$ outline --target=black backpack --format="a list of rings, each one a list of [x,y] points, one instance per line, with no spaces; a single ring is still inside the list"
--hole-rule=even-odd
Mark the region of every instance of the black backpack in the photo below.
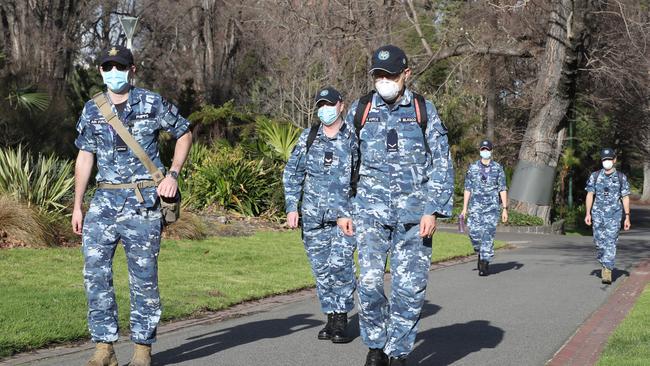
[[[359,99],[354,118],[354,123],[357,139],[359,142],[361,130],[365,124],[372,105],[372,101],[374,96],[375,91],[374,90]],[[426,130],[428,122],[428,115],[426,107],[426,99],[421,95],[413,92],[413,97],[417,123],[420,125],[423,136],[424,146],[427,153],[431,155],[430,147],[426,138]],[[361,155],[359,150],[357,162],[356,163],[352,170],[350,196],[355,196],[359,179],[359,173],[361,162]],[[308,139],[308,147],[309,145],[309,137]],[[358,144],[359,148],[360,150],[360,144]],[[315,138],[316,133],[314,133]]]

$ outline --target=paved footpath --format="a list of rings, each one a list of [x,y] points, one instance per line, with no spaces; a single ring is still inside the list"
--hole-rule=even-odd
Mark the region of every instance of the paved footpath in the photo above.
[[[599,308],[625,279],[636,264],[650,257],[650,209],[637,207],[632,212],[635,229],[621,237],[613,286],[600,284],[599,272],[591,237],[526,235],[506,233],[498,234],[498,238],[516,245],[516,249],[499,251],[491,267],[492,275],[478,278],[474,260],[434,270],[430,273],[427,297],[415,349],[410,358],[410,365],[545,365],[586,319]],[[318,341],[315,336],[324,323],[314,293],[309,291],[301,300],[273,305],[251,315],[222,321],[210,321],[182,327],[173,331],[162,331],[154,347],[155,365],[218,365],[237,366],[266,365],[270,366],[313,365],[362,366],[367,350],[358,336],[358,325],[351,327],[357,336],[352,343],[336,346],[326,341]],[[23,355],[8,362],[14,364],[45,357],[32,363],[36,365],[82,365],[92,352],[88,343],[77,347]],[[132,346],[125,340],[116,345],[121,366],[130,359]]]

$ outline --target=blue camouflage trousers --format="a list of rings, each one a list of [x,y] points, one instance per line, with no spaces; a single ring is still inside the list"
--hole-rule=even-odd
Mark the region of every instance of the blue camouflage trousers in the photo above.
[[[322,312],[328,314],[335,313],[346,313],[352,310],[354,306],[355,275],[354,254],[356,243],[354,237],[346,237],[335,222],[325,222],[306,219],[303,223],[303,241],[316,283],[317,292]]]
[[[612,270],[615,265],[616,247],[620,229],[622,216],[620,213],[611,217],[606,217],[603,215],[596,212],[592,212],[593,236],[595,245],[597,249],[597,260],[606,268]]]
[[[160,248],[160,238],[162,226],[161,214],[159,210],[142,208],[135,198],[129,198],[122,208],[116,208],[111,199],[111,193],[99,190],[94,197],[84,221],[82,240],[82,249],[84,257],[84,282],[88,303],[88,325],[93,342],[115,342],[118,338],[118,312],[113,283],[112,263],[117,244],[121,240],[125,250],[128,265],[130,292],[130,328],[132,341],[143,344],[150,344],[155,341],[156,331],[161,315],[161,306],[158,286],[157,261]]]
[[[470,212],[467,223],[469,230],[469,236],[474,250],[479,253],[481,259],[490,262],[494,255],[494,238],[496,233],[496,229],[499,217],[499,210],[491,210],[484,212]]]
[[[379,348],[392,357],[402,357],[408,355],[413,349],[421,312],[424,302],[432,252],[431,239],[419,238],[419,224],[406,225],[398,223],[392,226],[382,224],[372,219],[356,219],[355,225],[359,254],[360,275],[358,285],[360,330],[362,339],[369,348]],[[384,276],[388,254],[390,253],[391,288],[390,299],[386,297],[384,290]]]

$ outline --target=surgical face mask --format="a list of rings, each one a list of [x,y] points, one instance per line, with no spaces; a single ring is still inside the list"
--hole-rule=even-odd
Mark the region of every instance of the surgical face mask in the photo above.
[[[481,150],[480,153],[480,157],[483,159],[491,159],[492,154],[491,151],[487,150]]]
[[[602,163],[603,168],[606,170],[611,170],[613,168],[614,164],[613,160],[604,160]]]
[[[337,106],[329,106],[325,105],[318,109],[318,116],[321,122],[326,126],[330,126],[338,119],[339,115]]]
[[[110,71],[106,72],[102,72],[102,77],[104,82],[110,90],[116,93],[119,93],[125,90],[128,85],[128,71],[120,71],[116,69],[118,68],[114,68]]]
[[[383,78],[375,81],[375,88],[378,94],[386,101],[392,101],[396,99],[400,91],[400,87],[398,83],[394,81]]]

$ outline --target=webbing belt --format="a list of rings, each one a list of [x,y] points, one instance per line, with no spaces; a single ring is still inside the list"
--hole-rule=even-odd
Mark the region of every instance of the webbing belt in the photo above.
[[[146,181],[141,181],[133,183],[114,184],[110,183],[99,183],[98,186],[99,189],[134,189],[137,199],[139,203],[144,203],[144,198],[140,190],[143,188],[152,187],[156,187],[155,181],[151,180],[144,180]]]

